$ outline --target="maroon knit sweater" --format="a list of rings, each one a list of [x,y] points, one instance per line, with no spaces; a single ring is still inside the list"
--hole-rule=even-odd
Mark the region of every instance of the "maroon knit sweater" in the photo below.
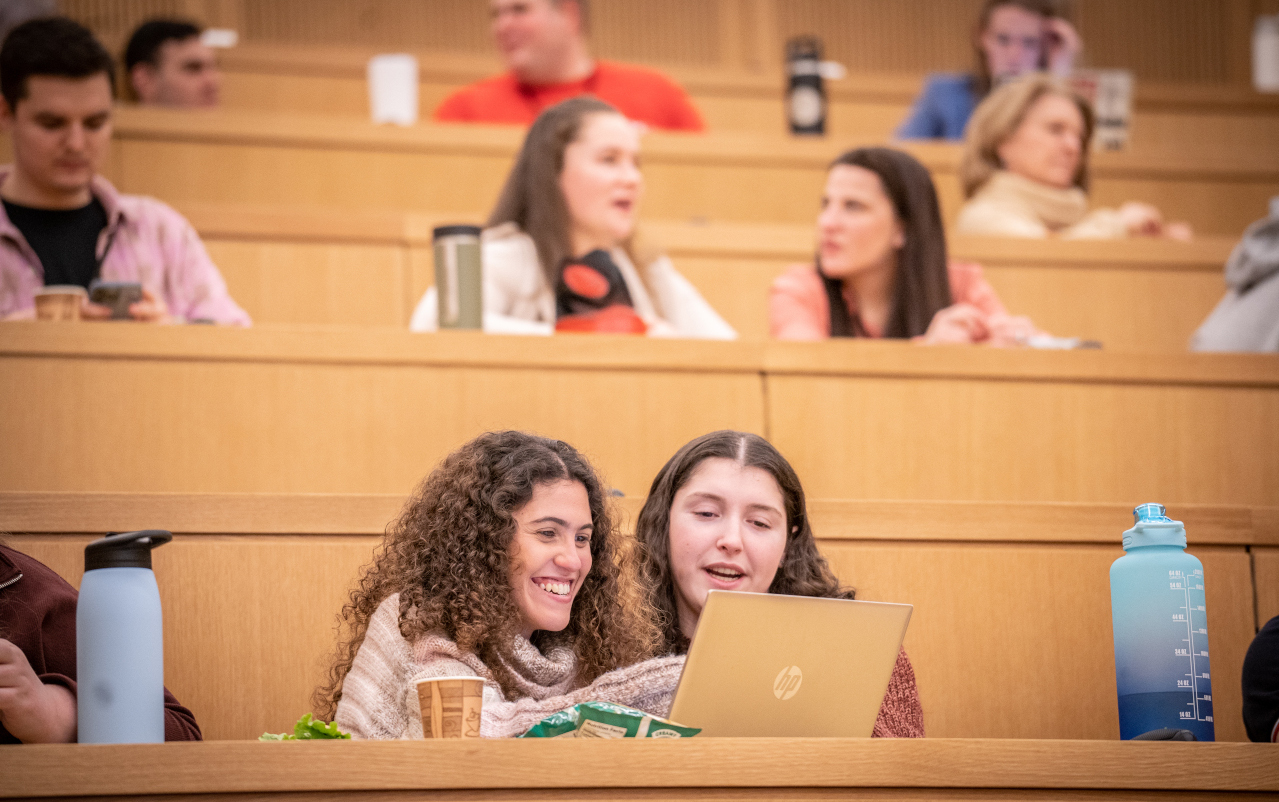
[[[76,617],[77,591],[52,570],[35,559],[7,547],[0,546],[0,636],[17,645],[26,657],[33,670],[45,684],[58,684],[76,693]],[[201,733],[192,712],[181,704],[165,689],[165,737],[167,741],[201,740]],[[20,743],[0,724],[0,744]]]
[[[892,675],[873,730],[873,737],[925,737],[922,711],[912,665],[903,648],[899,653]]]

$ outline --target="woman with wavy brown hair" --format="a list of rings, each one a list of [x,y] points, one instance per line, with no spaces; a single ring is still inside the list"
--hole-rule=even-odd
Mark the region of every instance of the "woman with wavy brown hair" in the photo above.
[[[435,676],[479,676],[485,680],[481,736],[508,737],[520,734],[547,715],[587,700],[605,700],[664,715],[682,666],[681,658],[648,659],[660,641],[644,598],[625,568],[631,564],[607,502],[608,492],[587,460],[569,444],[518,432],[485,433],[453,452],[424,480],[388,532],[381,548],[341,613],[349,636],[340,648],[327,685],[316,694],[320,712],[357,738],[423,737],[414,683]]]
[[[841,585],[818,550],[807,513],[804,491],[793,468],[769,442],[754,434],[725,430],[704,435],[683,446],[656,475],[636,525],[641,565],[667,653],[686,654],[710,589],[845,599],[854,599],[855,590]],[[924,737],[923,720],[913,670],[904,650],[900,653],[872,734],[877,737]]]

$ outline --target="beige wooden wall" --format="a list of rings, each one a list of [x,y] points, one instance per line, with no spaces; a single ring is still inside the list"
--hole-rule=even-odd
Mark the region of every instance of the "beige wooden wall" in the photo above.
[[[828,55],[856,71],[922,71],[967,69],[973,59],[968,37],[980,0],[691,0],[591,0],[592,40],[601,56],[644,62],[771,72],[780,67],[783,41],[794,35],[817,33],[824,38]],[[153,15],[187,15],[211,25],[238,28],[245,41],[302,44],[335,44],[490,53],[486,0],[167,0],[62,0],[65,12],[86,22],[116,50],[139,21]],[[1274,10],[1275,0],[1074,0],[1074,17],[1087,45],[1086,61],[1093,66],[1128,67],[1144,80],[1248,84],[1250,75],[1249,46],[1253,17]]]

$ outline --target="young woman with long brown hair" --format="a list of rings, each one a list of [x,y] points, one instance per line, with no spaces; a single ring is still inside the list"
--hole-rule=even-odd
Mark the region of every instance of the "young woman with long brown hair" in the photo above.
[[[737,335],[663,254],[642,253],[634,244],[638,209],[644,193],[644,180],[640,168],[640,134],[637,126],[608,104],[590,95],[564,101],[543,111],[531,127],[481,238],[485,329],[494,332],[545,334],[558,330],[646,333],[652,336],[734,339]],[[436,297],[433,288],[420,301],[410,326],[417,331],[435,329]]]
[[[977,264],[948,261],[945,237],[936,192],[927,169],[907,153],[879,147],[848,151],[833,162],[829,171],[818,220],[819,248],[815,264],[796,265],[773,282],[769,304],[771,336],[786,340],[821,340],[831,337],[912,338],[931,343],[963,343],[1020,344],[1036,332],[1028,319],[1009,316]]]
[[[1046,71],[1063,78],[1069,75],[1082,48],[1080,37],[1067,18],[1059,0],[987,0],[979,14],[972,36],[977,69],[972,73],[938,73],[928,76],[923,91],[896,133],[898,139],[962,139],[968,121],[977,105],[996,87],[1003,82],[1031,72]]]
[[[725,430],[704,435],[683,446],[656,475],[636,524],[642,568],[666,653],[686,654],[708,594],[711,589],[846,599],[853,599],[856,591],[841,584],[818,551],[807,513],[804,491],[793,468],[769,442],[754,434]],[[874,731],[876,737],[923,737],[923,720],[913,671],[904,649],[899,655]]]
[[[608,492],[588,462],[568,444],[518,432],[494,432],[476,438],[448,456],[417,488],[342,612],[347,635],[325,687],[317,693],[319,712],[358,738],[422,737],[414,682],[425,678],[463,675],[485,678],[481,736],[517,736],[547,715],[587,700],[605,700],[664,715],[683,663],[676,657],[647,660],[660,642],[645,598],[624,568],[624,541],[607,506]]]

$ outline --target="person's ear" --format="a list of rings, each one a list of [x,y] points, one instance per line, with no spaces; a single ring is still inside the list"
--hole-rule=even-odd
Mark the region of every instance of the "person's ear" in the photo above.
[[[892,239],[892,246],[895,250],[899,250],[903,248],[906,242],[904,227],[900,219],[894,219],[894,231]]]
[[[566,20],[572,29],[580,36],[585,36],[585,32],[582,25],[582,10],[580,4],[575,0],[559,0],[558,5],[559,12],[565,16]]]
[[[12,130],[15,119],[15,112],[6,99],[0,98],[0,131],[4,132],[8,132]]]
[[[153,102],[158,81],[157,70],[153,65],[144,62],[135,65],[129,74],[129,80],[136,96],[139,101],[145,103]]]

